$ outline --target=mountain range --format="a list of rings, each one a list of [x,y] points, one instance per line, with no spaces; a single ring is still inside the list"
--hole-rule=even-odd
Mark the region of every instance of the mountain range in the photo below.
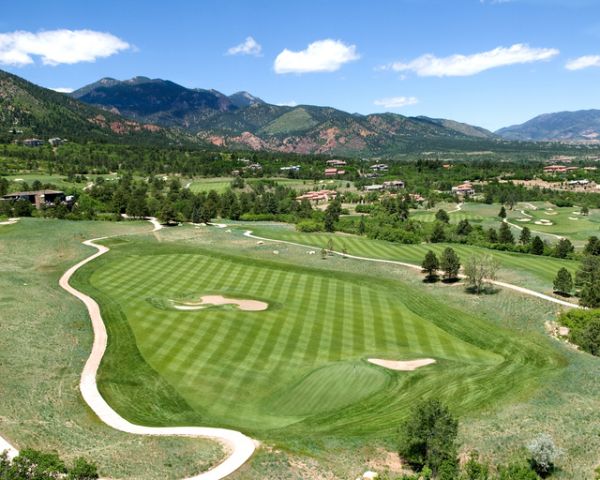
[[[388,154],[413,149],[415,145],[446,146],[463,142],[498,139],[493,133],[481,128],[449,120],[424,117],[407,117],[391,113],[364,115],[348,113],[334,108],[306,105],[291,107],[270,104],[247,92],[238,92],[229,96],[215,90],[190,89],[167,80],[136,77],[129,80],[120,81],[112,78],[104,78],[71,93],[72,98],[140,122],[181,129],[199,140],[216,146],[301,153],[329,153],[366,156]]]
[[[441,150],[486,150],[513,140],[600,143],[600,110],[591,110],[541,115],[521,125],[504,128],[494,133],[482,128],[446,119],[423,117],[409,117],[391,113],[380,113],[365,115],[345,112],[334,108],[308,105],[284,106],[270,104],[244,90],[228,96],[215,90],[187,88],[167,80],[138,77],[122,81],[112,78],[105,78],[79,89],[68,95],[42,88],[14,75],[0,71],[0,140],[14,139],[14,135],[58,136],[76,140],[94,140],[108,142],[135,142],[163,144],[193,143],[207,146],[300,153],[315,153],[355,156],[391,156],[405,152]]]
[[[515,125],[500,129],[495,133],[509,140],[534,141],[554,141],[574,143],[600,143],[600,110],[565,111],[540,115],[520,125]]]

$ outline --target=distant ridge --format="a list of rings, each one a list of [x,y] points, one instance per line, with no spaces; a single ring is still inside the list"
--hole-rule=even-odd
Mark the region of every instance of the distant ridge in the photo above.
[[[591,110],[566,111],[539,115],[522,124],[510,126],[496,131],[497,135],[509,140],[538,141],[553,141],[577,143],[600,143],[600,110],[590,109]]]

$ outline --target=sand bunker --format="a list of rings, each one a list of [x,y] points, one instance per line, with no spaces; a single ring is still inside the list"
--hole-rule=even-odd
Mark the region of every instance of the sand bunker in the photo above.
[[[389,360],[368,358],[367,361],[373,364],[386,368],[393,370],[400,371],[413,371],[421,367],[435,363],[436,361],[435,359],[429,358],[406,361],[397,361]]]
[[[529,222],[532,220],[529,218],[520,218],[516,220],[519,222]]]
[[[553,224],[554,223],[550,221],[545,219],[543,219],[533,222],[537,225],[552,226]]]
[[[568,217],[570,221],[571,220],[577,221],[580,219],[576,217]]]
[[[207,296],[202,296],[200,302],[185,301],[187,302],[173,302],[173,307],[178,310],[188,311],[199,310],[212,306],[227,305],[236,305],[240,310],[247,311],[262,311],[268,309],[268,303],[260,301],[228,298],[221,295],[205,295]]]
[[[545,215],[557,215],[558,213],[558,212],[551,210],[547,210],[545,213],[544,211]]]

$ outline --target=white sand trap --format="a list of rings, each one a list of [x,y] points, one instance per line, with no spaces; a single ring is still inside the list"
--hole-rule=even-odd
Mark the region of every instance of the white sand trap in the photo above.
[[[381,359],[376,359],[370,358],[366,360],[373,364],[386,368],[393,370],[400,371],[413,371],[421,367],[435,363],[436,359],[428,358],[406,361],[397,361]]]
[[[577,215],[577,216],[581,215],[581,212],[575,211],[577,212],[572,212],[572,215]]]
[[[577,221],[580,219],[576,217],[568,217],[570,221],[571,220]]]
[[[550,226],[554,225],[553,222],[550,221],[545,219],[543,219],[533,222],[537,225]]]
[[[516,220],[519,222],[529,222],[532,220],[529,218],[520,218]]]
[[[200,302],[183,302],[180,304],[175,304],[174,308],[178,310],[190,311],[195,310],[200,310],[208,306],[221,305],[236,305],[240,310],[249,311],[262,311],[268,309],[268,303],[254,300],[246,300],[227,298],[221,295],[208,295],[206,296],[202,296]]]

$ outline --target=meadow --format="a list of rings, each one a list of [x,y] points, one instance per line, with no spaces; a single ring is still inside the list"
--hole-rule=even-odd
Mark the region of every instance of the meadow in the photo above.
[[[89,317],[83,304],[60,288],[57,280],[67,268],[91,253],[91,249],[80,244],[83,240],[106,235],[124,235],[147,232],[151,229],[147,222],[72,222],[55,220],[22,218],[16,225],[0,225],[0,389],[2,400],[0,404],[0,433],[17,447],[58,451],[68,462],[80,455],[98,463],[102,475],[107,477],[157,480],[181,478],[207,469],[223,457],[221,446],[207,440],[160,437],[140,437],[118,432],[102,424],[83,403],[78,388],[81,371],[91,349],[92,335]],[[160,388],[167,388],[163,382]]]

